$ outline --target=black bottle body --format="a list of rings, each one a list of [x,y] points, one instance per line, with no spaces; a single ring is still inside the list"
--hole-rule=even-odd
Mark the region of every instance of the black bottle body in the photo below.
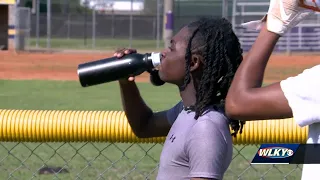
[[[165,84],[165,82],[161,80],[160,76],[159,75],[159,71],[157,70],[153,70],[149,72],[150,74],[150,82],[155,86],[161,86]]]
[[[91,86],[109,82],[118,80],[123,78],[127,78],[130,76],[135,76],[139,75],[148,70],[152,69],[154,65],[153,64],[149,53],[145,54],[140,54],[136,53],[134,54],[130,54],[126,55],[121,58],[113,57],[99,60],[85,63],[78,65],[78,74],[81,85],[83,87]]]

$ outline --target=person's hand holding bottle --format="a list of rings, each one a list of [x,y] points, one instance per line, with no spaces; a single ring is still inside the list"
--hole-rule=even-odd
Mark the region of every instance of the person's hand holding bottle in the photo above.
[[[164,84],[165,82],[160,79],[158,72],[158,70],[152,70],[147,72],[151,73],[150,74],[150,80],[152,84],[156,86],[160,86]],[[128,54],[137,53],[137,50],[135,49],[131,49],[121,48],[123,49],[118,49],[114,54],[114,56],[118,58],[122,58],[123,56]],[[129,80],[129,82],[133,82],[135,79],[135,77],[133,76],[131,76],[127,79],[123,79],[119,80],[120,84],[127,83]]]
[[[116,50],[116,52],[114,54],[114,56],[118,58],[122,58],[123,56],[128,54],[137,53],[137,50],[135,49],[130,49],[123,48]],[[118,81],[121,83],[128,81],[134,81],[135,79],[135,77],[134,76],[130,76],[127,80],[122,79]]]

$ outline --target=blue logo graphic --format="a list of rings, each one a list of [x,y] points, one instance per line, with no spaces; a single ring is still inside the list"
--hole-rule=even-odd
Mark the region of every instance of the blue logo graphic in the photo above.
[[[256,154],[251,163],[254,164],[288,164],[295,154],[295,153],[299,146],[299,144],[262,144],[258,150]]]

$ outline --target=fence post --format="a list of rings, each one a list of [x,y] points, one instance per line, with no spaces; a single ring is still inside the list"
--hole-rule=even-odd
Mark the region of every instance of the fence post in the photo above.
[[[96,48],[95,47],[95,39],[96,25],[96,8],[95,10],[96,5],[94,5],[92,11],[92,49]]]
[[[87,44],[87,17],[89,5],[87,4],[89,3],[88,0],[86,0],[85,3],[85,11],[84,9],[85,13],[84,19],[85,17],[84,24],[84,45],[86,48]]]
[[[228,19],[229,19],[228,8],[229,10],[228,0],[223,0],[222,7],[222,17]]]
[[[129,27],[130,25],[129,30],[129,46],[131,49],[132,45],[132,37],[133,31],[132,33],[133,29],[133,0],[131,0],[131,6],[130,19],[130,23]]]
[[[170,41],[173,35],[174,17],[174,11],[173,13],[174,7],[174,1],[172,0],[164,0],[164,16],[163,33],[163,39],[165,43],[165,48],[170,46]]]
[[[71,22],[70,17],[71,15],[69,11],[68,12],[67,28],[67,38],[69,41],[70,37],[70,32]]]
[[[156,23],[157,21],[157,27],[156,25],[157,29],[157,36],[156,34],[157,38],[157,49],[161,48],[160,47],[160,6],[161,8],[160,0],[157,0],[157,18]]]
[[[30,36],[31,32],[31,12],[30,8],[27,8],[26,11],[27,13],[26,18],[27,16],[26,25],[26,41],[27,51],[29,48],[30,38],[31,34]]]
[[[31,10],[30,8],[20,7],[16,6],[15,13],[15,26],[16,32],[14,40],[15,48],[17,50],[22,51],[26,50],[25,49],[26,44],[28,47],[29,43],[28,43],[30,36],[30,30],[31,30],[30,26],[31,20],[30,21],[31,15]]]
[[[114,15],[115,17],[113,6],[112,8],[112,17],[111,15],[112,21],[111,34],[113,40],[115,37],[115,19]]]
[[[291,37],[290,39],[291,33],[290,34],[291,30],[287,33],[286,38],[286,55],[290,55],[291,51],[290,45],[291,43],[290,41]]]
[[[51,0],[47,0],[47,49],[50,49],[51,47]]]
[[[15,11],[15,29],[16,31],[14,39],[14,49],[19,51],[24,50],[24,44],[25,46],[24,42],[23,29],[22,31],[21,22],[24,20],[21,20],[21,12],[22,7],[20,7],[16,6]]]
[[[39,29],[40,17],[40,13],[39,15],[40,11],[40,0],[36,0],[36,48],[39,48]]]

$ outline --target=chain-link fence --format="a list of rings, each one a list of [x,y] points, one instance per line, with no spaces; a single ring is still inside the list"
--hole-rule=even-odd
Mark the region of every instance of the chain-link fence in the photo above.
[[[25,22],[25,18],[30,18],[31,23],[29,30],[30,38],[20,38],[19,39],[17,46],[25,43],[21,39],[25,39],[28,47],[32,49],[65,49],[90,50],[94,49],[105,50],[114,50],[120,47],[133,47],[137,49],[152,50],[163,48],[164,44],[162,38],[163,34],[164,12],[164,0],[147,0],[149,1],[136,0],[126,1],[122,9],[118,6],[116,1],[105,1],[81,0],[82,4],[77,1],[67,0],[63,1],[35,0],[36,4],[20,4],[20,6],[24,6],[35,9],[31,15],[20,16],[19,22]],[[256,38],[258,32],[245,30],[239,26],[241,23],[261,18],[266,12],[269,4],[268,0],[259,1],[251,0],[195,0],[185,1],[175,0],[173,9],[174,23],[173,31],[175,33],[183,26],[201,16],[220,17],[224,14],[231,21],[240,40],[244,51],[248,51]],[[318,14],[309,19],[309,21],[305,21],[293,29],[280,39],[274,51],[290,52],[301,51],[314,51],[318,52],[320,48],[319,40],[319,29],[320,15]],[[98,2],[101,4],[90,5],[91,2]],[[137,5],[141,8],[137,10]]]
[[[118,6],[116,1],[106,1],[82,0],[81,2],[68,0],[62,1],[44,0],[28,1],[22,1],[17,8],[26,7],[32,9],[31,17],[30,48],[35,49],[90,49],[113,50],[119,47],[134,47],[138,49],[148,49],[163,48],[164,44],[162,38],[163,34],[164,12],[164,0],[153,0],[143,1],[139,0],[123,1]],[[211,16],[222,17],[222,1],[218,0],[200,0],[182,1],[178,0],[174,2],[174,32],[176,32],[184,25],[201,16]],[[93,2],[97,2],[96,4],[92,5]],[[229,3],[230,8],[233,4]],[[130,7],[131,2],[134,4]]]
[[[0,144],[0,179],[16,179],[20,180],[29,179],[119,179],[155,179],[157,175],[158,165],[160,155],[162,148],[162,144],[130,144],[96,143],[23,143],[12,143],[4,142]],[[234,146],[233,155],[233,160],[226,173],[224,179],[229,180],[241,179],[245,180],[262,179],[268,179],[272,180],[285,179],[292,180],[301,178],[301,166],[295,165],[249,165],[259,146]]]

